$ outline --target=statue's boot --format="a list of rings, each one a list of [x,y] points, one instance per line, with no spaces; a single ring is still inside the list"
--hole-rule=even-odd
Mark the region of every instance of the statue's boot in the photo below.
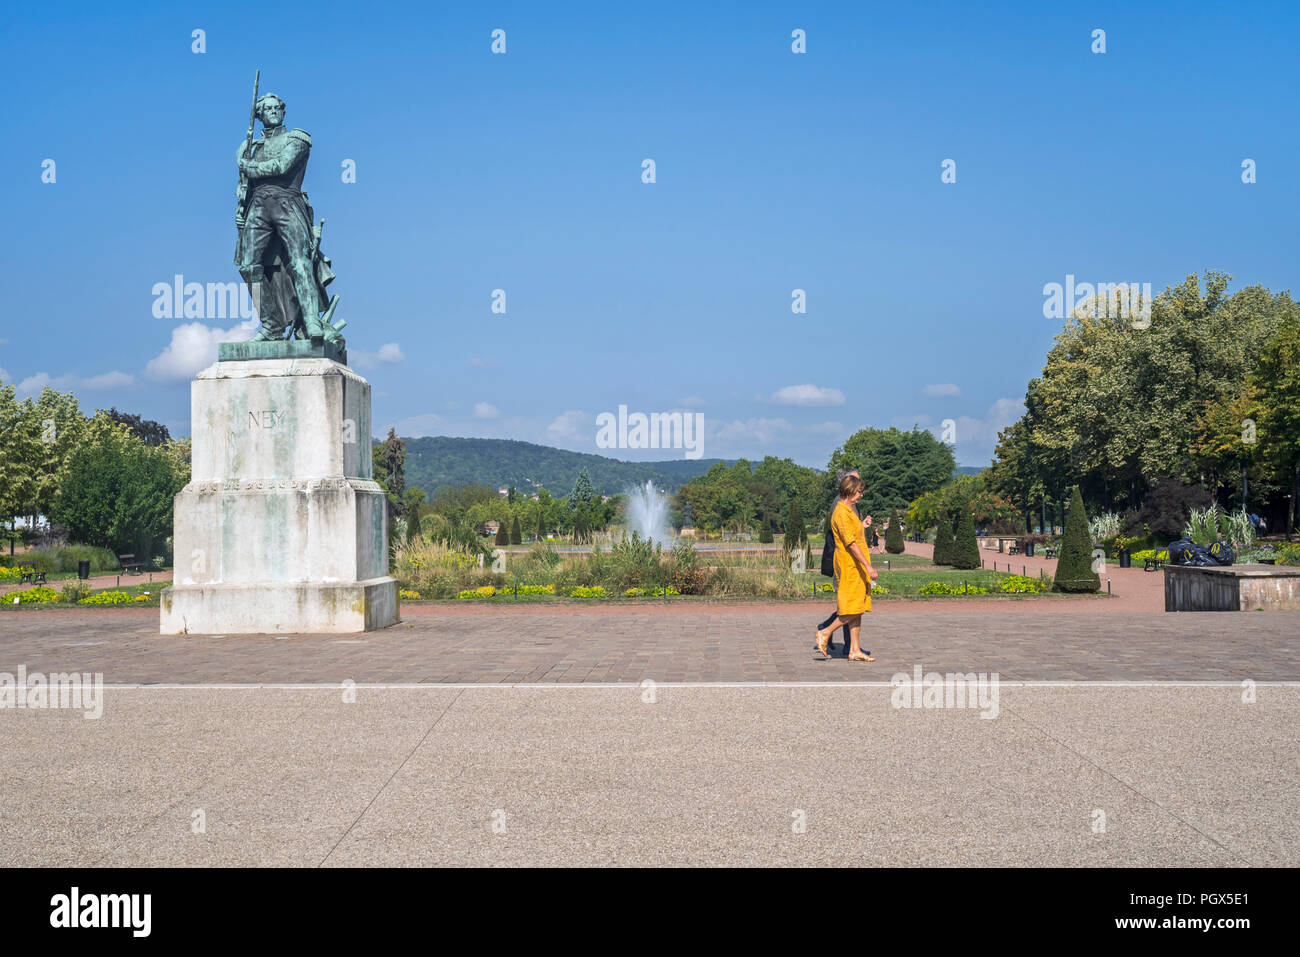
[[[273,316],[264,315],[261,306],[261,282],[249,285],[255,309],[259,315],[261,324],[257,333],[252,337],[252,341],[275,341],[283,338],[283,329],[276,329],[276,321]]]
[[[309,308],[308,303],[317,303],[319,295],[314,278],[310,273],[308,263],[301,261],[294,261],[291,265],[294,286],[302,312],[302,321],[307,336],[314,346],[322,345],[325,340],[325,333],[319,310],[313,306]]]
[[[263,321],[262,325],[258,332],[253,336],[251,341],[275,341],[283,337],[276,334],[268,322]]]

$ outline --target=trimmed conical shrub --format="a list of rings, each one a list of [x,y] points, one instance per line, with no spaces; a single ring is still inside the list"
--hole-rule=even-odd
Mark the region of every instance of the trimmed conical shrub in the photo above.
[[[770,520],[765,520],[759,535],[759,543],[773,543],[774,537]]]
[[[495,544],[499,546],[509,545],[509,533],[506,524],[503,522],[500,524],[494,540]]]
[[[946,509],[940,508],[939,513],[933,552],[933,562],[937,565],[949,565],[949,552],[951,551],[952,535]]]
[[[1092,568],[1092,547],[1089,530],[1089,521],[1085,511],[1081,495],[1076,486],[1067,515],[1055,579],[1056,590],[1067,592],[1094,592],[1100,589],[1100,577]]]
[[[788,554],[794,551],[803,543],[807,543],[807,535],[803,515],[797,501],[792,499],[790,505],[787,517],[783,543],[784,552]]]
[[[513,520],[510,533],[510,545],[516,545],[522,544],[522,531],[520,521],[517,514]]]
[[[891,513],[888,527],[885,538],[886,551],[891,554],[902,554],[905,550],[905,546],[898,509],[894,509]]]
[[[961,508],[956,531],[949,556],[949,563],[955,568],[965,570],[980,568],[980,561],[972,508],[968,505]]]

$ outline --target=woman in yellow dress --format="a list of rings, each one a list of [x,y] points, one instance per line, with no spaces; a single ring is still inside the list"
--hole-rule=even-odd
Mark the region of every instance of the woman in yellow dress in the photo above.
[[[865,484],[858,476],[850,474],[843,478],[838,486],[839,498],[832,513],[831,530],[835,540],[834,562],[837,593],[837,618],[827,629],[816,631],[816,647],[825,659],[829,657],[827,648],[831,635],[844,624],[849,627],[850,641],[848,661],[874,662],[874,657],[863,653],[860,644],[861,614],[870,610],[870,581],[879,577],[870,562],[863,526],[853,507],[862,496]]]

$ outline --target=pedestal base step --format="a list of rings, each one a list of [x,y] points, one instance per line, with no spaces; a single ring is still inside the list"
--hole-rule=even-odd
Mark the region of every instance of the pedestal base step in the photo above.
[[[399,615],[398,588],[395,578],[387,577],[356,582],[253,585],[174,585],[162,591],[160,635],[215,634],[353,633],[381,629],[397,623]]]

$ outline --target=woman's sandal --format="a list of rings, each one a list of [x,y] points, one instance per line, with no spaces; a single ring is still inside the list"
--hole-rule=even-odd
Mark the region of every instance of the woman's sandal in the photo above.
[[[852,661],[873,662],[876,660],[873,656],[859,652],[860,653],[848,655],[848,660]]]
[[[820,630],[816,630],[816,649],[821,654],[823,659],[829,659],[828,647],[830,635],[824,633]]]

